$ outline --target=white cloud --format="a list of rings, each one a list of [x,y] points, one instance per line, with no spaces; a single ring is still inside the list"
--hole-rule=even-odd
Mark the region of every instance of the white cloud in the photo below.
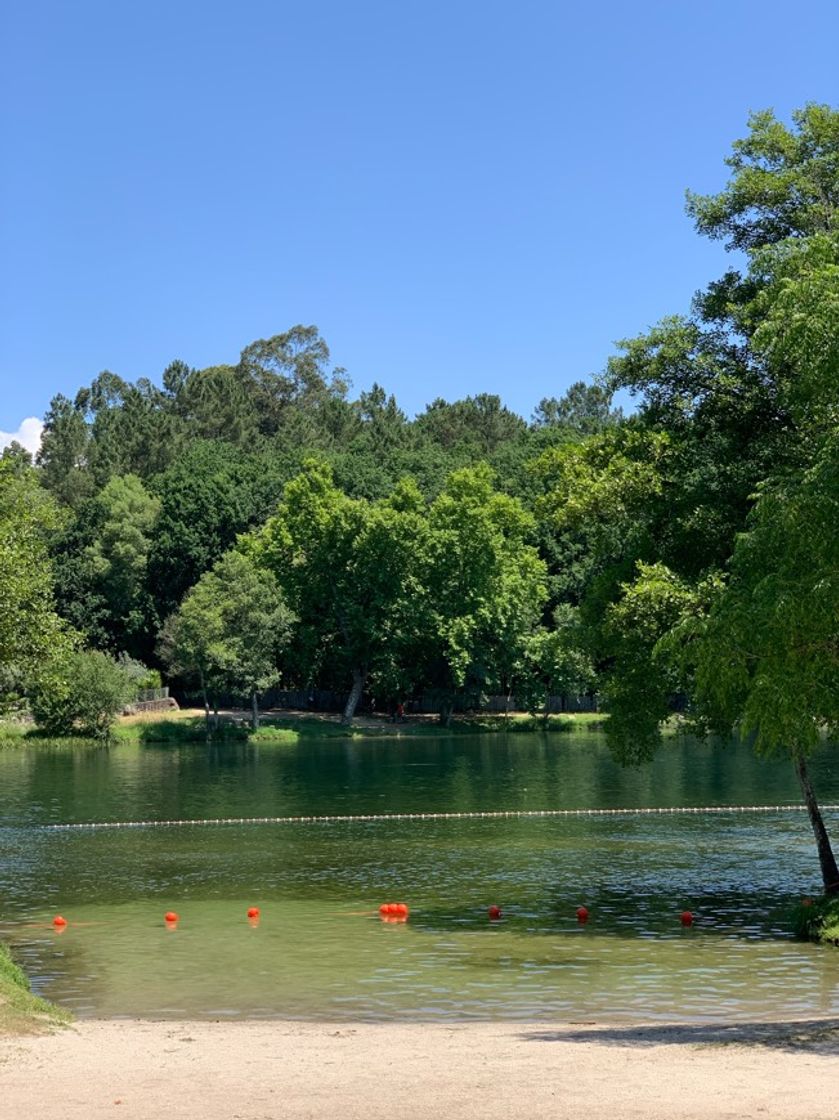
[[[34,455],[35,455],[40,447],[43,428],[43,424],[41,420],[35,417],[28,417],[21,422],[16,432],[9,433],[0,431],[0,451],[15,440]]]

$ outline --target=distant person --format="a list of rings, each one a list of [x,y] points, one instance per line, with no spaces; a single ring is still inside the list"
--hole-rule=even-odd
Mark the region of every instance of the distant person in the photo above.
[[[400,701],[396,706],[395,717],[395,721],[400,723],[405,722],[404,715],[404,706]]]

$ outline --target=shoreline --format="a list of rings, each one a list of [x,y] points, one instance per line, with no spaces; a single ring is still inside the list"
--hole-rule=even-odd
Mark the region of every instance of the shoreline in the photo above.
[[[351,725],[343,725],[338,713],[301,711],[292,709],[265,709],[260,712],[260,727],[255,732],[250,726],[250,713],[243,709],[226,709],[219,712],[219,724],[212,729],[211,741],[251,743],[262,746],[292,744],[310,739],[381,740],[437,739],[473,735],[516,733],[528,734],[565,733],[576,731],[602,731],[608,716],[602,712],[552,713],[546,723],[542,716],[520,711],[504,714],[480,713],[455,715],[448,726],[441,725],[436,715],[409,714],[402,723],[394,724],[384,713],[356,715]],[[0,723],[0,746],[92,746],[137,744],[162,745],[206,744],[207,740],[203,709],[184,708],[179,710],[123,716],[116,722],[107,741],[69,737],[61,738],[41,733],[31,724]]]
[[[230,1022],[183,1020],[82,1020],[50,1034],[0,1037],[0,1077],[7,1114],[47,1120],[59,1110],[63,1120],[158,1116],[212,1120],[300,1120],[339,1114],[343,1120],[360,1120],[395,1110],[457,1119],[497,1112],[507,1120],[585,1116],[590,1120],[659,1120],[765,1116],[778,1120],[811,1120],[833,1099],[839,1064],[839,1018],[729,1024],[554,1022],[370,1023],[257,1020]]]

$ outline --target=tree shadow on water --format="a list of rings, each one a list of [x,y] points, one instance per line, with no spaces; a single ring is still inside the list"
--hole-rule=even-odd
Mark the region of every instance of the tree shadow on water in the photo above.
[[[564,1029],[523,1031],[520,1036],[523,1041],[593,1043],[610,1046],[646,1047],[668,1045],[712,1046],[755,1046],[789,1052],[804,1052],[831,1057],[839,1054],[839,1017],[781,1021],[751,1021],[732,1023],[626,1025],[622,1026],[572,1025]]]

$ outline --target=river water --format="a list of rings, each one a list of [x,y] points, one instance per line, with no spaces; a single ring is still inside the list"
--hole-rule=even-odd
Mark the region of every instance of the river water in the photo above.
[[[330,1019],[743,1020],[839,1014],[839,951],[794,942],[789,935],[789,908],[820,883],[812,835],[804,812],[423,820],[198,826],[56,831],[43,826],[61,823],[279,816],[798,804],[798,792],[790,762],[759,760],[745,747],[673,739],[647,768],[629,772],[613,764],[600,734],[556,734],[357,741],[306,739],[294,745],[25,747],[0,750],[0,936],[9,941],[38,991],[81,1016],[296,1017]],[[823,803],[839,803],[839,768],[827,747],[813,760],[813,779]],[[377,907],[390,900],[410,905],[407,923],[381,922]],[[693,928],[682,928],[678,914],[687,907],[696,915]],[[50,925],[57,911],[69,920],[63,933]],[[162,921],[167,909],[181,915],[174,929]],[[828,824],[839,835],[839,812],[828,810]],[[575,920],[579,904],[590,909],[587,925]],[[490,905],[502,907],[502,921],[487,920]],[[258,923],[245,917],[250,906],[260,907]]]

